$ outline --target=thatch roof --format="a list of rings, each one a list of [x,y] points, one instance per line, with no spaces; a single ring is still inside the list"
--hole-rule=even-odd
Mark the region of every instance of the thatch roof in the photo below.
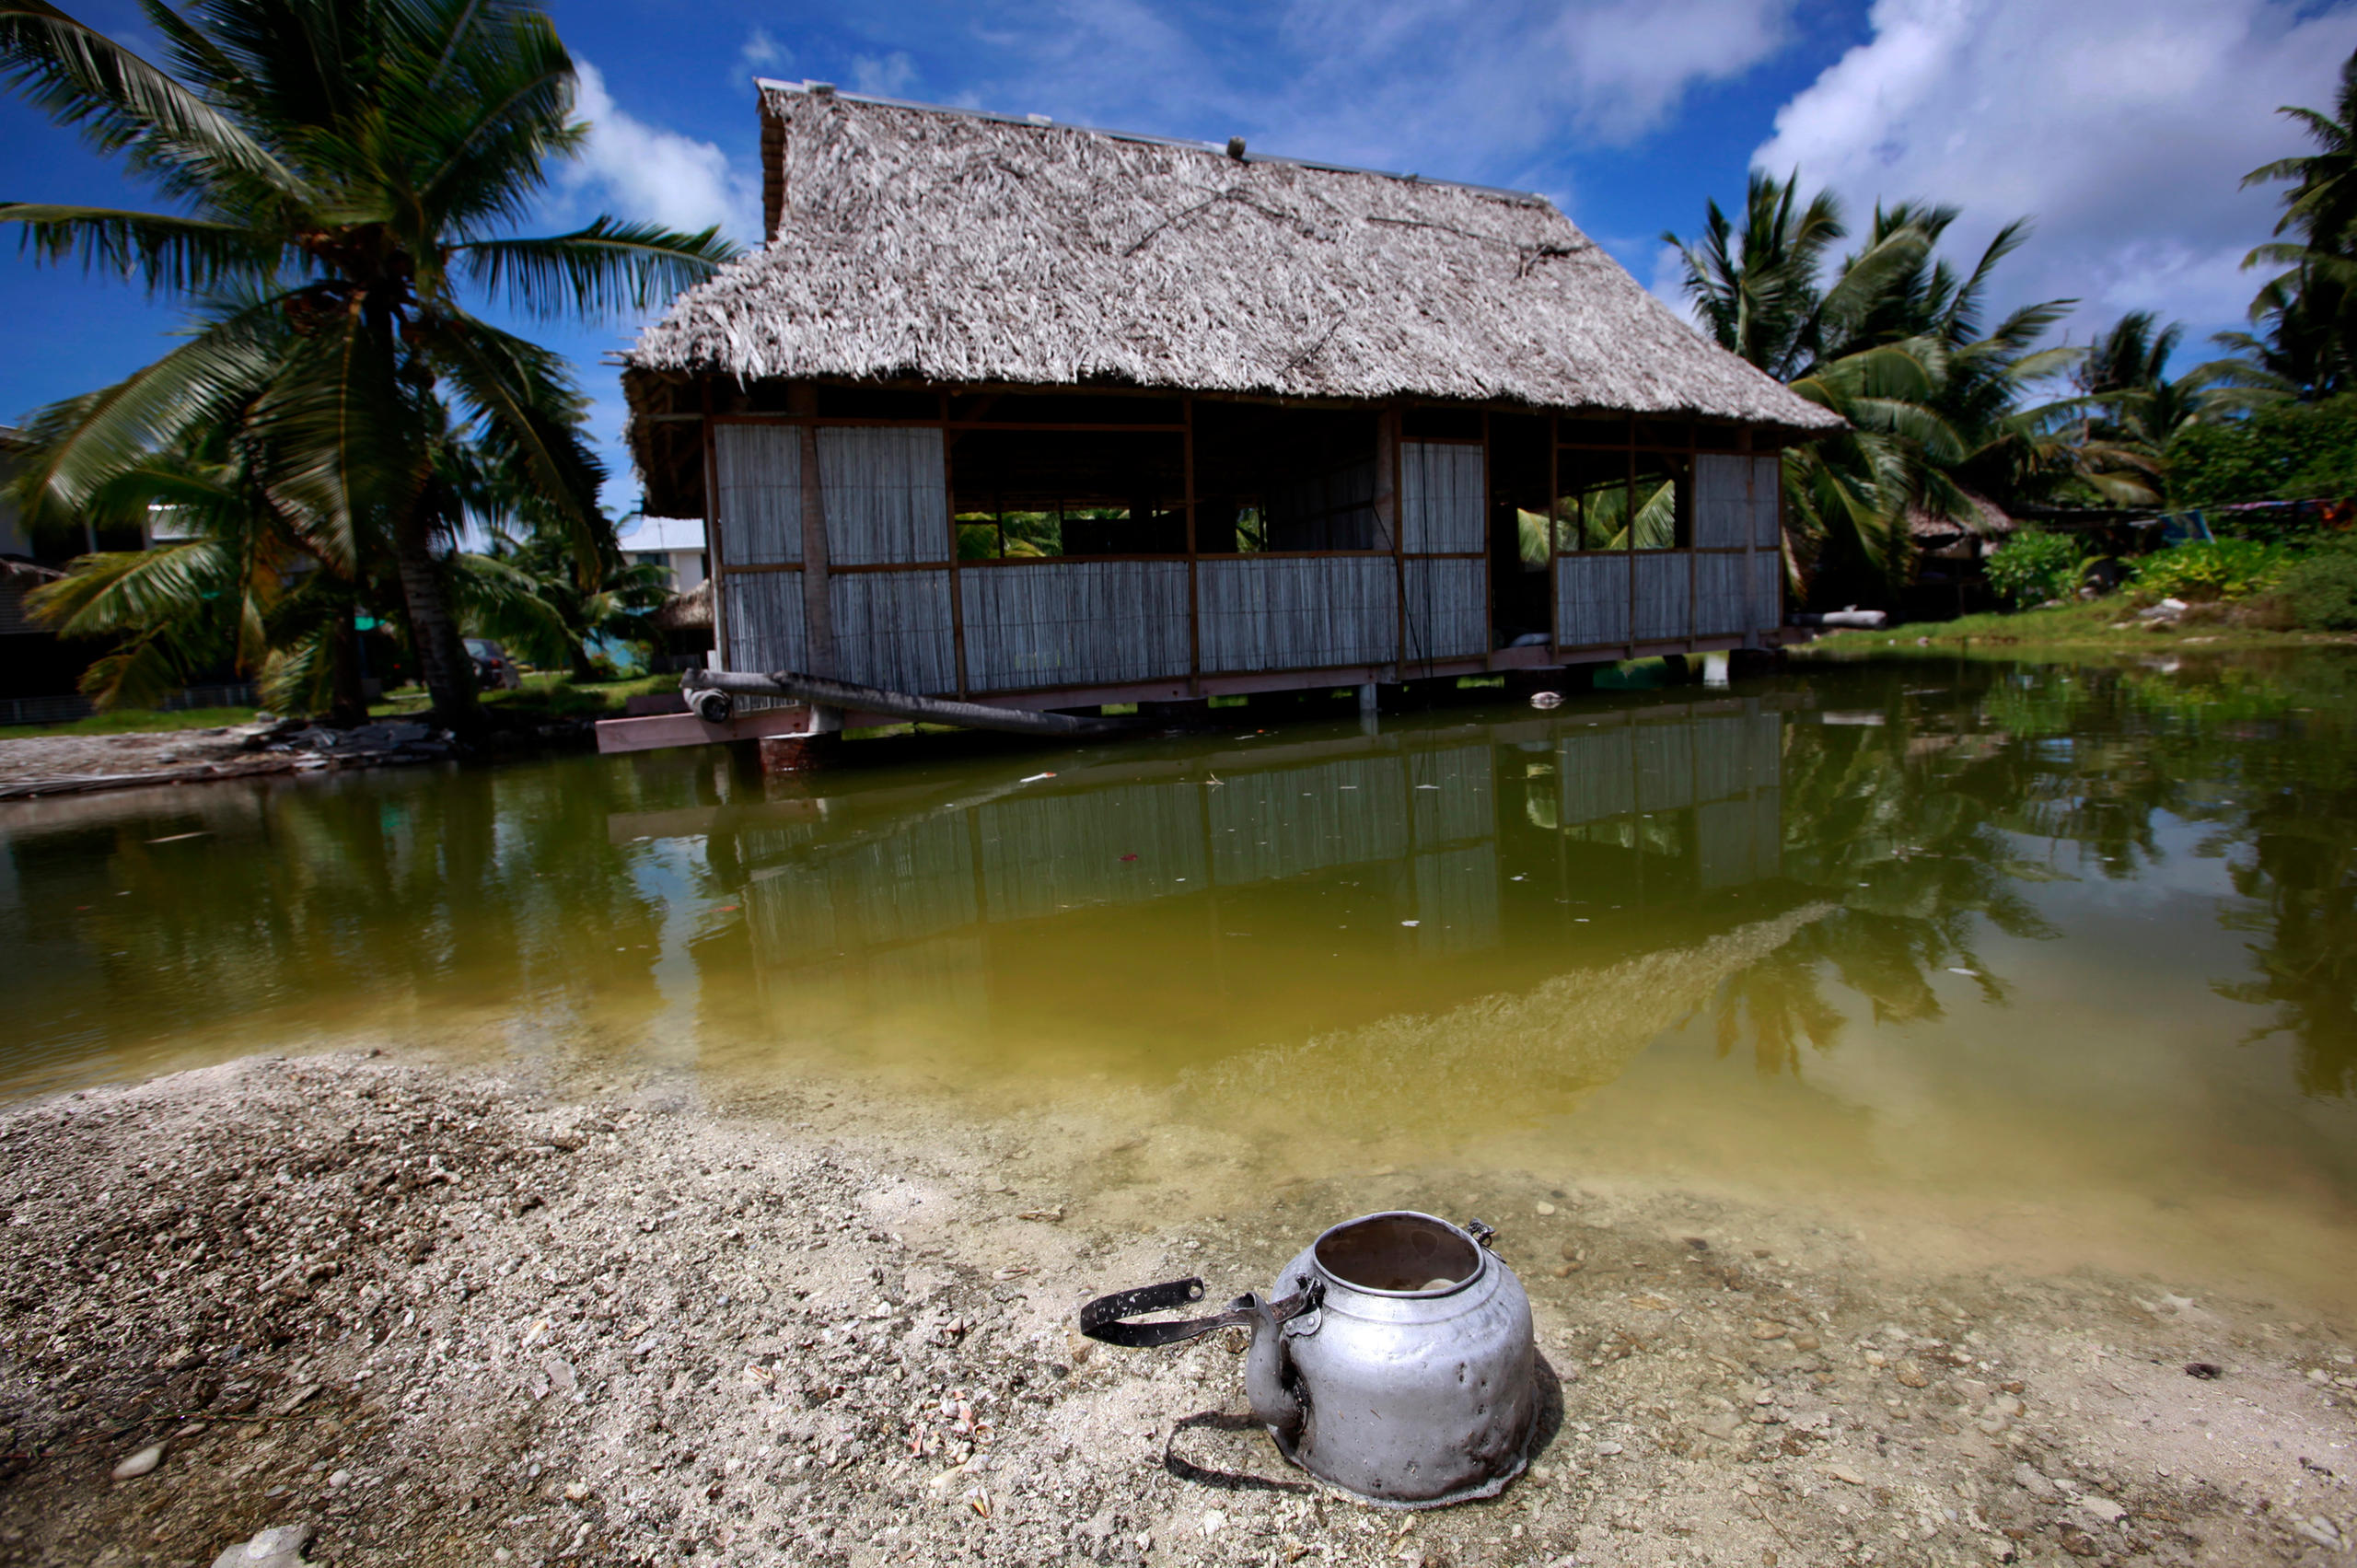
[[[0,556],[0,581],[22,587],[32,587],[61,579],[68,574],[62,570],[45,566],[24,558],[13,556]]]
[[[1051,386],[1101,385],[1351,401],[1400,398],[1699,415],[1819,433],[1840,421],[1700,336],[1540,196],[1225,152],[1207,145],[841,94],[822,84],[762,83],[766,172],[775,221],[771,242],[679,297],[627,357],[635,372],[720,372],[742,378],[841,378]]]
[[[1916,539],[1930,540],[1967,534],[1986,538],[2001,538],[2015,529],[2016,522],[1991,500],[1969,491],[1962,492],[1971,515],[1959,518],[1939,515],[1920,505],[1909,507],[1906,517],[1910,532]]]
[[[665,632],[712,631],[714,626],[712,579],[707,578],[687,591],[671,595],[653,613],[651,621],[656,629]]]

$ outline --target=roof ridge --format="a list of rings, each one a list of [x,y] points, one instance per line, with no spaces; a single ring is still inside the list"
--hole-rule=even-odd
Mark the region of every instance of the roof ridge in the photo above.
[[[1241,162],[1288,166],[1320,171],[1367,176],[1424,187],[1458,190],[1552,207],[1551,200],[1540,192],[1287,156],[1246,151],[1239,157],[1217,143],[1057,120],[1039,114],[1016,114],[969,106],[948,105],[842,90],[833,84],[807,78],[797,83],[756,76],[757,90],[806,94],[820,88],[839,100],[1041,129],[1063,129],[1130,143],[1169,147]]]

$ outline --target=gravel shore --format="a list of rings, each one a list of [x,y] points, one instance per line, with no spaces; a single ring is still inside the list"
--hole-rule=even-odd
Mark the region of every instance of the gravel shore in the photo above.
[[[1233,1563],[2346,1563],[2357,1521],[2357,1366],[2347,1328],[2096,1274],[1918,1276],[1876,1260],[1828,1217],[1751,1212],[1698,1194],[1522,1189],[1428,1170],[1259,1185],[1208,1221],[1157,1197],[1153,1128],[1105,1145],[1040,1112],[897,1133],[807,1086],[716,1101],[690,1076],[547,1078],[354,1053],[247,1060],[130,1086],[90,1089],[0,1111],[0,1563],[209,1565],[273,1528],[327,1564],[1068,1562]],[[1101,1291],[1201,1273],[1216,1295],[1257,1286],[1324,1224],[1388,1206],[1490,1219],[1533,1298],[1540,1345],[1562,1396],[1532,1471],[1492,1502],[1401,1516],[1308,1490],[1242,1422],[1239,1347],[1219,1335],[1168,1352],[1112,1352],[1072,1334],[1074,1307]]]

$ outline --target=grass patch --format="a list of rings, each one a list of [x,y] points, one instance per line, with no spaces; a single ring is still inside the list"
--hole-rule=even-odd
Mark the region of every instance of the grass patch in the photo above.
[[[645,675],[610,681],[576,684],[562,672],[537,671],[523,675],[520,688],[482,693],[483,707],[521,718],[604,717],[621,715],[630,696],[678,690],[678,675]],[[404,717],[421,714],[429,704],[424,689],[410,685],[387,693],[385,701],[372,708],[374,717]]]
[[[2153,625],[2137,621],[2134,608],[2125,597],[2117,596],[2055,608],[1969,616],[1948,621],[1912,624],[1884,631],[1847,630],[1832,633],[1791,650],[1797,657],[1892,653],[1931,647],[1945,654],[1973,650],[2013,655],[2048,650],[2141,649],[2188,644],[2223,647],[2281,647],[2357,642],[2347,634],[2273,630],[2239,623],[2212,607],[2198,607],[2179,622]]]
[[[0,726],[0,739],[29,738],[57,736],[130,734],[209,729],[253,722],[255,710],[250,707],[186,709],[165,712],[150,710],[120,710],[56,724]]]

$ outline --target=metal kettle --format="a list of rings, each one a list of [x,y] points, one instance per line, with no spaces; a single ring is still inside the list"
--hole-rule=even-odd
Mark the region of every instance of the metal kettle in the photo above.
[[[1328,1229],[1280,1272],[1271,1297],[1244,1295],[1213,1318],[1143,1324],[1123,1319],[1202,1299],[1202,1281],[1185,1280],[1099,1298],[1081,1310],[1082,1332],[1113,1344],[1166,1345],[1227,1325],[1250,1328],[1244,1379],[1253,1418],[1267,1427],[1284,1458],[1315,1477],[1367,1503],[1418,1509],[1493,1495],[1523,1469],[1539,1408],[1532,1318],[1522,1283],[1487,1245],[1493,1233],[1477,1221],[1462,1228],[1426,1214],[1399,1211],[1364,1215]]]

